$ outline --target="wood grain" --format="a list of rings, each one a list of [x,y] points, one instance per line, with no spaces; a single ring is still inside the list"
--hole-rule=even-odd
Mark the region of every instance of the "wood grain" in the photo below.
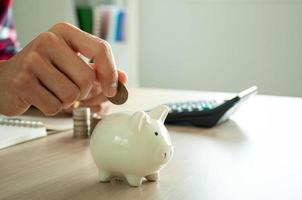
[[[146,182],[139,188],[131,188],[123,181],[115,179],[108,183],[99,183],[97,177],[97,169],[93,161],[88,148],[88,139],[74,139],[71,132],[58,134],[19,145],[0,151],[0,199],[28,199],[32,200],[41,199],[45,200],[70,199],[149,199],[193,199],[214,200],[218,199],[229,200],[270,199],[279,200],[290,199],[295,200],[302,199],[301,187],[302,183],[302,128],[301,124],[302,99],[296,98],[261,96],[256,96],[250,100],[234,115],[233,119],[224,124],[211,129],[172,126],[168,127],[175,150],[174,158],[161,172],[160,182]],[[126,105],[113,107],[111,111],[115,112],[127,109],[147,109],[160,103],[178,100],[201,98],[205,96],[220,98],[230,94],[150,89],[131,89],[130,98]]]

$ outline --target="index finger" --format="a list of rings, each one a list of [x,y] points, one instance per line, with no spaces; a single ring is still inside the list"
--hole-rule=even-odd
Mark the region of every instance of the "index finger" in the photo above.
[[[118,75],[113,55],[111,48],[108,42],[85,32],[70,24],[64,23],[58,23],[52,27],[49,31],[52,32],[65,41],[74,51],[79,52],[88,58],[93,60],[95,64],[96,74],[97,79],[101,82],[104,94],[108,97],[112,97],[116,94]]]

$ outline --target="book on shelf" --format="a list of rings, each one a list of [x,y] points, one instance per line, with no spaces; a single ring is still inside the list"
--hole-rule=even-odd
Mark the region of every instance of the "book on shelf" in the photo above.
[[[126,22],[127,24],[126,18],[127,16],[125,8],[122,6],[102,4],[93,6],[87,5],[77,5],[77,14],[79,22],[80,28],[85,31],[101,38],[109,42],[110,43],[125,42],[126,38]]]

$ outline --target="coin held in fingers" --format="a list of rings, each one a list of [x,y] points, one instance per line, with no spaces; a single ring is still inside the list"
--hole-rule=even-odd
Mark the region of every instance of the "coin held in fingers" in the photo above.
[[[127,89],[124,84],[119,81],[118,82],[117,91],[116,95],[112,97],[108,97],[108,100],[112,103],[118,105],[124,104],[127,101],[128,97],[128,93]]]

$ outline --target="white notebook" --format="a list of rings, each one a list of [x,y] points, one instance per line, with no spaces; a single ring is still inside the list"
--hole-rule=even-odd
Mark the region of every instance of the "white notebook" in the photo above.
[[[38,138],[42,137],[47,136],[47,133],[46,128],[42,122],[17,119],[11,118],[0,118],[0,149],[1,149],[14,145],[28,141]]]

